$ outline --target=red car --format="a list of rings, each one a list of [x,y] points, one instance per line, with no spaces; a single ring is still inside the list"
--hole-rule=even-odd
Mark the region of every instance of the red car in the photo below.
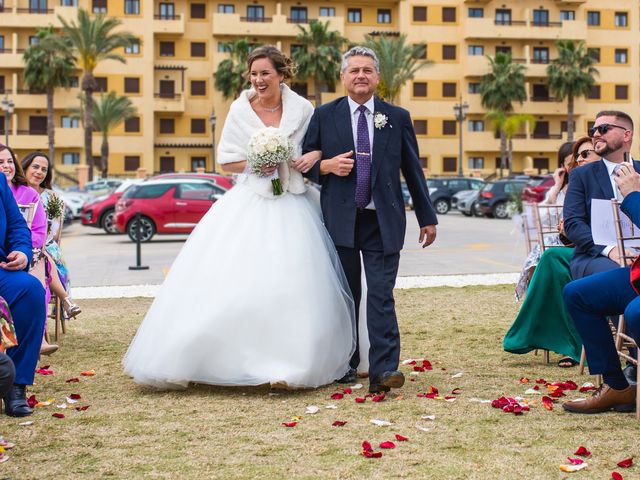
[[[136,213],[140,212],[140,242],[148,242],[156,234],[171,234],[190,233],[216,200],[220,198],[226,191],[209,180],[185,178],[168,178],[157,180],[150,180],[138,185],[129,187],[116,204],[115,223],[118,231],[128,234],[132,241],[136,241],[138,226],[135,220]]]
[[[115,209],[116,204],[119,198],[123,195],[124,191],[132,185],[142,183],[143,179],[126,180],[114,191],[107,195],[95,198],[94,200],[85,204],[82,209],[81,216],[82,225],[98,228],[102,228],[108,234],[116,234],[118,231],[114,223]]]
[[[555,182],[552,175],[543,175],[539,176],[532,176],[527,185],[522,192],[521,197],[524,202],[538,203],[544,200],[547,192],[554,184]]]
[[[226,190],[231,189],[235,183],[234,178],[230,176],[226,176],[218,174],[213,174],[181,173],[165,173],[152,177],[151,180],[155,180],[171,178],[182,178],[201,179],[205,179],[209,180]]]

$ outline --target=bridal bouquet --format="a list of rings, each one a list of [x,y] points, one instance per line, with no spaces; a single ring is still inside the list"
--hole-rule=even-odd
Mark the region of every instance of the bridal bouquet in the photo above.
[[[252,173],[258,176],[266,176],[261,170],[265,167],[276,167],[280,164],[289,161],[293,155],[293,145],[291,141],[281,133],[279,129],[272,127],[267,127],[258,131],[250,138],[247,150],[247,161]],[[281,195],[283,191],[277,169],[271,177],[270,176],[274,195]]]

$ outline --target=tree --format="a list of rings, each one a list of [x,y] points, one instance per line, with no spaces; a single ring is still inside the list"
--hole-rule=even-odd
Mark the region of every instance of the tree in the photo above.
[[[380,82],[378,86],[378,96],[394,104],[402,87],[408,82],[414,78],[416,73],[421,69],[432,63],[426,60],[420,60],[425,57],[426,44],[407,44],[406,35],[402,34],[398,37],[381,34],[376,36],[366,35],[364,45],[374,51],[378,57],[380,72]]]
[[[330,89],[335,88],[336,82],[339,78],[340,73],[341,51],[347,40],[337,31],[329,31],[329,22],[314,21],[309,22],[308,30],[301,25],[297,25],[300,30],[294,42],[302,46],[293,52],[293,59],[298,67],[297,76],[304,79],[313,79],[314,85],[316,106],[321,106],[321,93],[323,84]]]
[[[35,91],[41,91],[46,92],[48,149],[50,168],[54,168],[55,158],[55,134],[54,111],[54,89],[60,87],[69,88],[71,75],[75,67],[75,61],[68,43],[56,35],[52,26],[37,29],[36,35],[37,42],[29,46],[22,57],[25,64],[24,79],[26,86]]]
[[[536,122],[535,116],[528,114],[515,114],[507,115],[503,112],[495,111],[489,111],[485,117],[492,122],[494,133],[499,134],[504,131],[504,137],[507,144],[507,160],[506,164],[507,168],[511,168],[513,164],[513,139],[521,130],[524,125],[528,124],[529,131],[534,131]]]
[[[246,65],[249,54],[252,50],[252,46],[246,38],[232,41],[225,45],[229,54],[229,58],[223,60],[219,63],[214,75],[215,81],[215,88],[222,93],[225,99],[234,99],[238,97],[241,92],[249,86],[246,74],[247,67]]]
[[[486,109],[502,115],[506,121],[507,114],[513,111],[513,102],[517,101],[522,104],[526,97],[524,73],[525,67],[519,64],[514,64],[509,54],[498,52],[494,58],[487,56],[490,63],[490,72],[483,76],[480,88],[482,106]],[[507,156],[507,139],[504,127],[504,121],[499,127],[501,156],[500,175],[506,166]]]
[[[89,167],[89,179],[93,180],[93,161],[92,146],[93,120],[93,93],[97,88],[94,72],[100,62],[106,60],[114,60],[126,64],[125,58],[117,50],[130,46],[135,38],[130,32],[115,31],[122,23],[119,19],[112,17],[107,17],[103,14],[97,14],[93,19],[85,9],[78,9],[77,21],[68,22],[59,15],[58,18],[62,25],[62,32],[69,41],[78,66],[83,70],[81,86],[85,98],[84,119],[84,145],[86,162]]]
[[[558,58],[554,59],[547,68],[548,82],[550,93],[560,100],[567,99],[567,129],[568,141],[572,141],[575,129],[574,116],[574,98],[579,97],[586,97],[595,82],[594,78],[599,72],[594,66],[595,60],[585,47],[584,40],[576,44],[571,40],[558,40],[555,42],[558,52]]]

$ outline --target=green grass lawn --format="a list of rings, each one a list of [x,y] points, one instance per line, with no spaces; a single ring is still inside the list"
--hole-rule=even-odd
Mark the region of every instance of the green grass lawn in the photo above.
[[[445,288],[398,291],[396,298],[403,343],[402,357],[430,359],[435,369],[410,377],[411,366],[401,367],[411,380],[380,402],[355,403],[355,396],[364,396],[367,385],[338,401],[329,397],[340,389],[334,385],[311,391],[273,392],[266,388],[226,388],[199,386],[180,392],[157,392],[137,386],[121,372],[121,359],[151,300],[145,299],[94,300],[82,302],[84,313],[70,324],[58,353],[40,363],[50,365],[54,375],[36,375],[37,384],[31,390],[41,402],[53,397],[54,404],[39,408],[30,419],[1,418],[0,433],[16,444],[7,463],[0,464],[0,476],[14,479],[105,478],[296,478],[351,479],[374,478],[498,479],[609,478],[615,469],[626,478],[640,478],[639,467],[619,469],[616,462],[639,453],[638,424],[633,414],[572,415],[565,413],[557,403],[553,411],[543,409],[538,399],[529,412],[517,417],[470,399],[495,399],[502,395],[521,396],[530,385],[520,384],[521,377],[551,381],[573,380],[580,385],[592,377],[580,377],[576,369],[560,369],[553,363],[544,365],[541,356],[504,354],[501,340],[519,308],[513,301],[512,287],[491,287]],[[562,473],[558,467],[582,444],[592,452],[586,469],[574,474]],[[417,397],[432,385],[447,396],[454,388],[462,389],[454,402]],[[361,455],[361,441],[367,440],[384,456],[370,459]],[[55,407],[75,392],[83,398],[65,410]],[[396,449],[382,450],[377,446],[388,439],[396,442]],[[392,426],[374,426],[370,419],[392,421]],[[320,407],[318,414],[304,413],[309,404]],[[281,424],[301,415],[293,429]],[[95,369],[95,377],[81,377],[80,372]],[[80,413],[72,407],[90,404],[89,409]],[[395,433],[410,438],[405,442],[395,441]],[[80,377],[80,383],[65,383],[71,377]],[[56,411],[66,415],[62,420],[51,416]],[[348,422],[342,427],[331,426],[337,420]],[[25,420],[34,421],[30,426],[19,426]],[[569,399],[582,394],[568,391]],[[432,414],[435,420],[420,418]]]

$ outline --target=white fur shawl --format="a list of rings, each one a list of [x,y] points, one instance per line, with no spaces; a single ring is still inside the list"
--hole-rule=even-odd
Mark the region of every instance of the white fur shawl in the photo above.
[[[221,164],[244,161],[247,157],[246,149],[250,138],[254,133],[265,126],[250,105],[250,100],[257,94],[253,88],[242,92],[240,96],[232,104],[225,122],[218,147],[217,160]],[[313,110],[311,103],[294,92],[286,85],[281,85],[283,111],[279,129],[294,143],[294,158],[301,156],[302,144]],[[302,175],[287,164],[280,164],[278,171],[284,191],[300,195],[306,191]],[[251,174],[245,174],[239,181],[249,186],[257,193],[266,197],[273,197],[271,180]]]

